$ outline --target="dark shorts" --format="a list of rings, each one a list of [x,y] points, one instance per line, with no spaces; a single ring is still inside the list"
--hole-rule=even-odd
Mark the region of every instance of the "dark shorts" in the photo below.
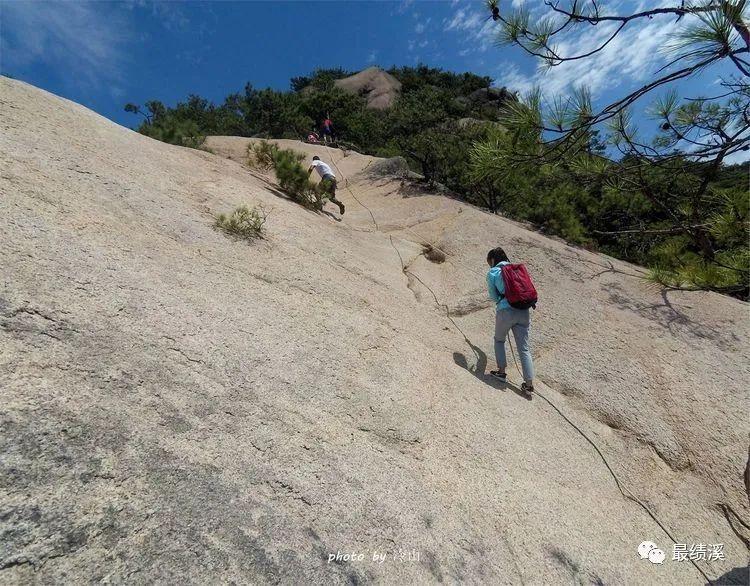
[[[330,127],[323,127],[322,132],[324,133],[322,134],[332,135],[332,131]]]
[[[321,187],[325,192],[330,193],[334,195],[337,187],[337,182],[335,177],[330,175],[322,177],[321,182]]]

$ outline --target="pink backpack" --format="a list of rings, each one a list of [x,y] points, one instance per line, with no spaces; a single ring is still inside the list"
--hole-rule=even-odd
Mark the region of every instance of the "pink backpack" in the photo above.
[[[511,307],[518,309],[527,309],[531,307],[535,308],[538,298],[536,289],[530,276],[524,264],[504,264],[501,269],[505,290],[504,295]]]

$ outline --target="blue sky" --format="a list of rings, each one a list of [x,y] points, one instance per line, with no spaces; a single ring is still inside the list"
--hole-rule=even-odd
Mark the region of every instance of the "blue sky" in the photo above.
[[[247,81],[258,87],[288,88],[290,77],[306,74],[318,67],[341,66],[355,71],[371,65],[413,65],[421,62],[453,71],[471,71],[494,78],[497,84],[524,91],[539,82],[549,95],[569,93],[575,83],[587,83],[600,104],[639,84],[666,61],[661,49],[667,36],[679,25],[670,18],[656,19],[627,29],[620,39],[596,58],[562,66],[545,74],[516,47],[495,47],[493,22],[486,19],[482,1],[457,0],[435,1],[239,2],[154,2],[147,0],[112,2],[33,2],[0,0],[0,69],[7,74],[83,104],[123,125],[134,126],[138,120],[123,111],[123,103],[158,99],[170,105],[192,92],[220,103],[227,94],[242,90]],[[684,83],[680,90],[688,95],[705,94],[721,75],[735,73],[730,65],[722,64]],[[619,11],[647,3],[633,0],[610,0],[608,4]],[[576,50],[591,40],[570,38],[565,41]],[[523,0],[506,0],[500,4],[505,11]],[[529,0],[529,5],[540,7],[541,1]]]

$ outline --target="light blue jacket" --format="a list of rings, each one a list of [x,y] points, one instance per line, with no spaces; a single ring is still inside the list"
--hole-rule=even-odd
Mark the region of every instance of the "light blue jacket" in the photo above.
[[[505,289],[501,268],[502,266],[510,263],[506,261],[502,261],[488,271],[486,279],[488,288],[488,292],[491,299],[496,302],[496,310],[506,309],[510,309],[511,307],[507,299],[503,296]]]

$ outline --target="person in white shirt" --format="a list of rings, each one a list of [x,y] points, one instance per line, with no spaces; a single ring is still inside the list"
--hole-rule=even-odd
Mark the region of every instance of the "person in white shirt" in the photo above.
[[[336,192],[337,182],[336,177],[329,165],[320,160],[319,156],[314,156],[311,165],[308,170],[308,177],[312,172],[314,168],[317,171],[321,178],[320,185],[324,192],[328,195],[331,202],[338,205],[341,215],[343,215],[345,211],[345,207],[343,203],[336,198]]]

